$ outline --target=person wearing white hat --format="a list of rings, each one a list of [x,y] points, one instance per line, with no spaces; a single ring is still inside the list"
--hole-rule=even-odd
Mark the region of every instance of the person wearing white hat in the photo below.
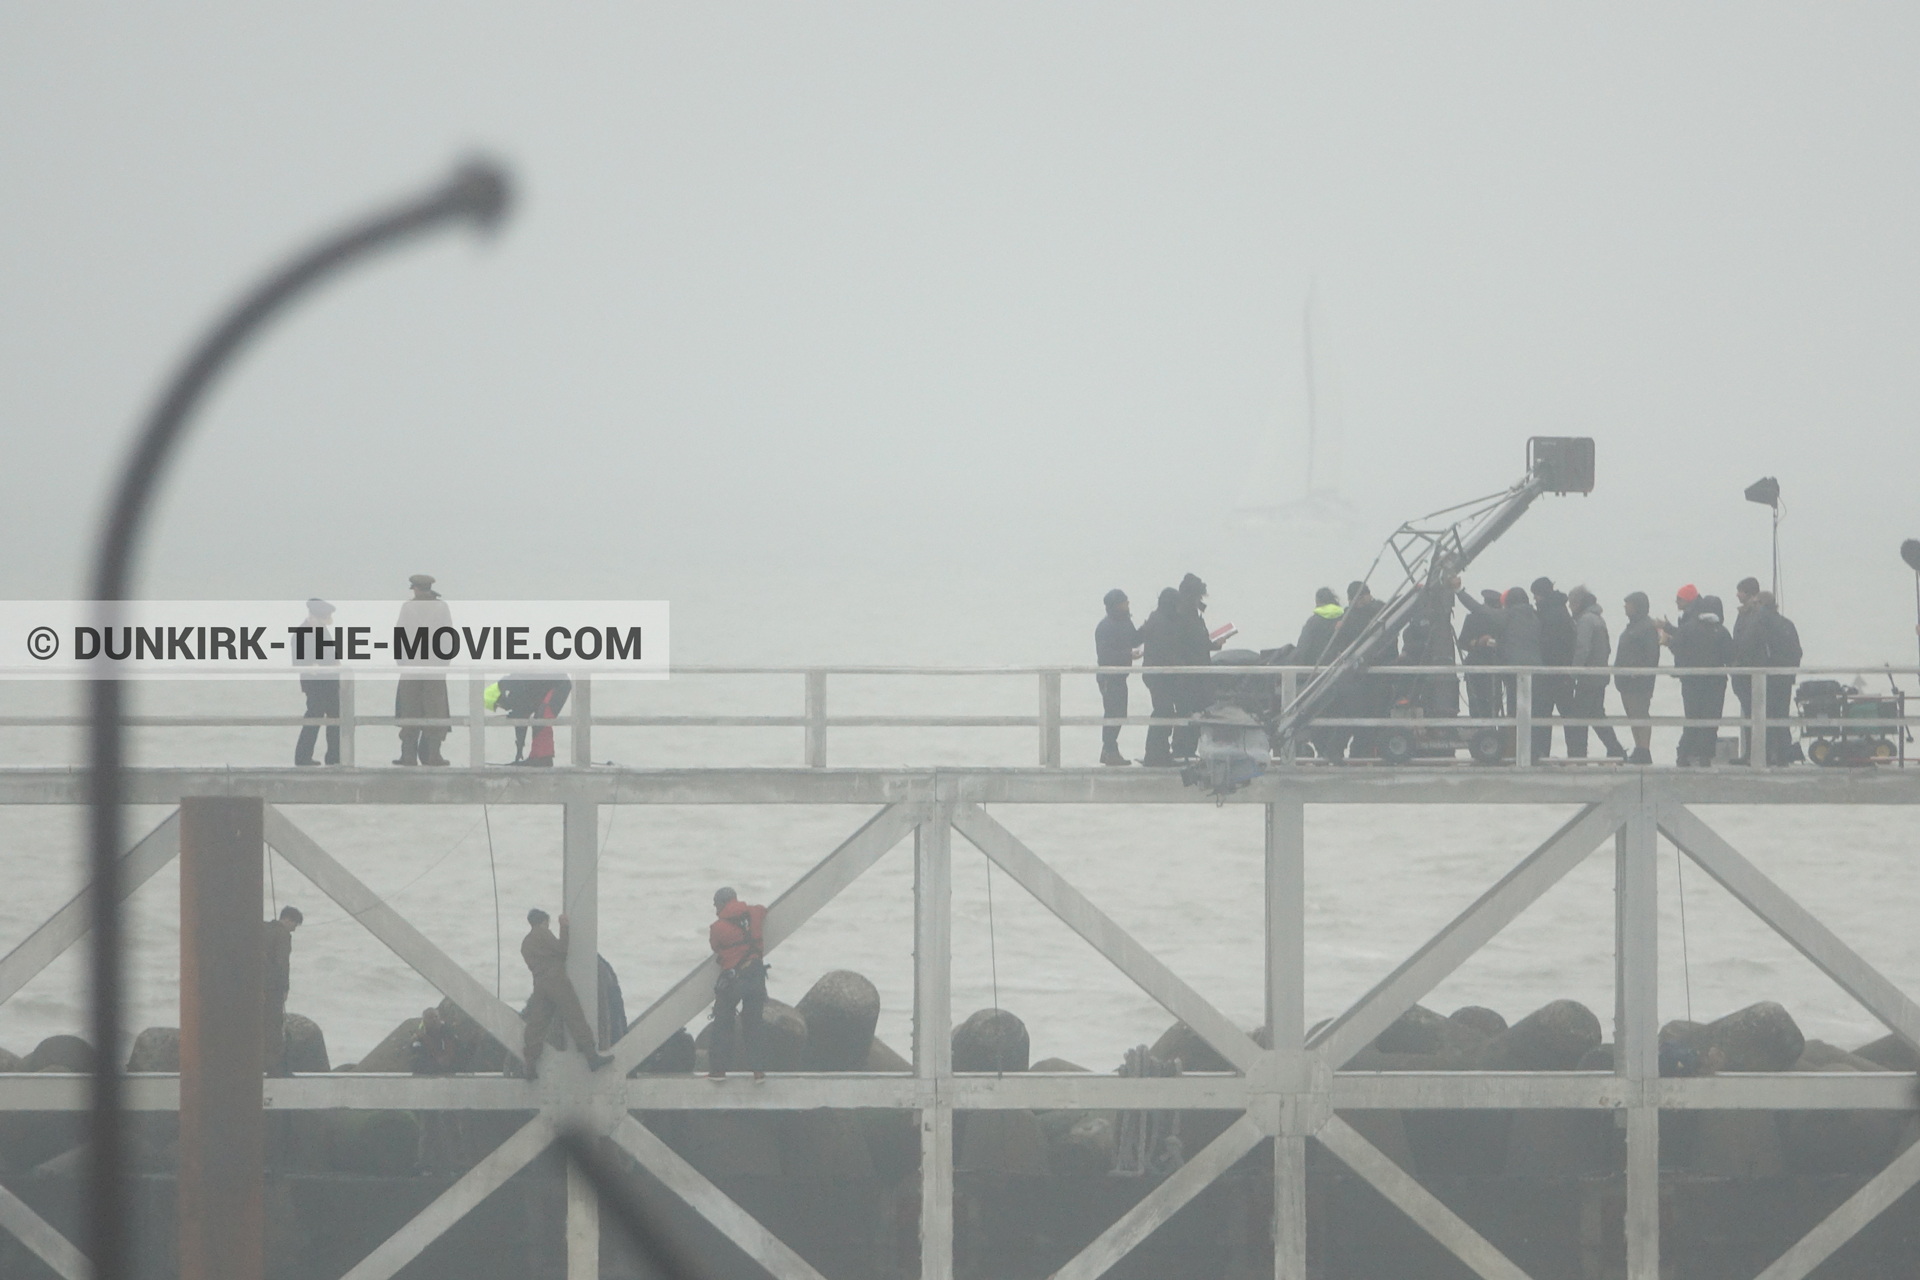
[[[340,681],[337,674],[309,674],[304,670],[300,676],[300,686],[306,700],[304,718],[308,720],[325,719],[333,722],[326,725],[325,765],[340,764]],[[340,662],[338,647],[331,647],[330,656],[321,659],[316,643],[320,629],[330,627],[336,607],[323,599],[313,598],[307,602],[307,616],[304,626],[315,629],[307,635],[308,643],[296,649],[293,664],[305,668],[337,668]],[[298,766],[315,766],[314,751],[321,728],[320,724],[308,723],[302,727],[296,745],[294,763]]]

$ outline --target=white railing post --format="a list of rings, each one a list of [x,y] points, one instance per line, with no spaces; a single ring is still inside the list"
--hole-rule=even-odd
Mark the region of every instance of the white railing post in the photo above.
[[[1767,677],[1763,675],[1749,675],[1750,700],[1748,764],[1754,768],[1764,768],[1767,762],[1767,746],[1766,742],[1767,724],[1766,704],[1767,700]]]
[[[468,706],[469,766],[475,768],[483,767],[486,763],[485,706],[485,690],[487,683],[485,677],[476,675],[468,677]]]
[[[1061,673],[1057,671],[1047,671],[1039,673],[1039,753],[1039,765],[1045,768],[1059,768],[1061,763],[1060,727],[1061,707]]]
[[[810,670],[805,673],[805,763],[808,768],[825,768],[827,759],[827,672],[823,670]]]
[[[355,677],[343,672],[340,677],[340,763],[342,767],[353,767],[356,762],[355,749],[356,727],[357,721],[355,707]]]
[[[1529,767],[1533,762],[1531,745],[1533,674],[1519,674],[1515,679],[1515,713],[1516,717],[1515,738],[1515,763],[1517,767]]]
[[[1276,1077],[1297,1088],[1304,1064],[1305,1014],[1305,966],[1304,805],[1296,799],[1266,804],[1266,1010],[1270,1049],[1275,1059]],[[1272,1224],[1275,1280],[1306,1280],[1306,1141],[1304,1133],[1285,1132],[1274,1135],[1274,1198]]]
[[[598,957],[598,804],[570,800],[563,805],[563,880],[560,910],[567,917],[570,942],[565,964],[567,973],[597,1038],[601,1035]],[[568,1280],[598,1280],[600,1231],[597,1195],[586,1181],[577,1177],[570,1163],[565,1208],[565,1273]],[[580,1054],[591,1055],[604,1044],[575,1045]],[[589,1099],[581,1097],[570,1100],[584,1108]],[[576,763],[581,756],[576,746]],[[580,741],[576,727],[575,744]]]
[[[1657,867],[1658,840],[1653,798],[1643,794],[1616,835],[1616,994],[1615,1071],[1630,1084],[1626,1121],[1626,1224],[1627,1280],[1660,1280],[1659,1107],[1655,1091],[1659,1086],[1657,946],[1658,934]]]
[[[1283,712],[1290,710],[1297,697],[1297,673],[1291,669],[1286,669],[1281,676],[1281,707]],[[1298,757],[1296,742],[1298,733],[1297,729],[1288,735],[1284,743],[1272,744],[1281,750],[1281,758],[1284,763],[1292,764]]]
[[[592,687],[590,677],[582,675],[574,679],[572,689],[573,721],[571,737],[573,765],[583,767],[593,765],[591,728],[592,706]]]

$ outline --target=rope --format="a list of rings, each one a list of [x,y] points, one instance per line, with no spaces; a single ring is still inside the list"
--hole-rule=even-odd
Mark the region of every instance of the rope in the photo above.
[[[269,882],[271,909],[273,913],[273,918],[278,919],[279,907],[277,899],[277,887],[275,883],[273,864],[274,855],[270,848],[266,853],[266,864]]]
[[[986,865],[987,900],[989,920],[990,963],[993,1005],[996,1010],[1000,1009],[997,976],[997,940],[994,918],[992,861],[982,858]],[[997,1076],[1004,1076],[1004,1056],[998,1041],[996,1041],[995,1063]]]
[[[435,861],[405,884],[385,895],[376,895],[376,905],[390,905],[392,900],[408,890],[435,870],[457,851],[481,824],[476,822]],[[332,919],[319,922],[312,927],[317,928],[357,920],[365,913],[348,911]]]
[[[1686,995],[1687,1021],[1694,1021],[1691,1000],[1690,971],[1690,961],[1688,947],[1688,936],[1685,907],[1683,870],[1685,855],[1676,847],[1675,851],[1676,863],[1676,875],[1682,939],[1683,973]]]
[[[493,840],[491,833],[489,806],[483,802],[483,822],[485,826],[493,895],[495,922],[496,960],[496,999],[501,998],[503,977],[502,942],[502,927],[497,869]]]

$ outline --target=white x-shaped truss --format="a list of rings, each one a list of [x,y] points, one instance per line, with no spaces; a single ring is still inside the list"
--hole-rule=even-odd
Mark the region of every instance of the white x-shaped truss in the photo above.
[[[346,1280],[386,1280],[551,1145],[561,1126],[584,1126],[612,1141],[774,1276],[816,1279],[819,1273],[640,1122],[634,1111],[884,1108],[920,1113],[923,1278],[951,1280],[953,1260],[953,1113],[963,1109],[1241,1110],[1242,1116],[1054,1273],[1060,1280],[1097,1278],[1229,1168],[1273,1138],[1275,1277],[1305,1280],[1306,1142],[1319,1142],[1482,1277],[1525,1280],[1520,1268],[1340,1116],[1345,1110],[1603,1108],[1626,1116],[1627,1252],[1631,1280],[1657,1280],[1659,1260],[1658,1120],[1662,1109],[1912,1109],[1912,1075],[1754,1075],[1664,1080],[1658,1075],[1656,834],[1667,838],[1903,1039],[1920,1046],[1920,1008],[1668,792],[1684,783],[1635,776],[1593,800],[1341,1016],[1305,1037],[1304,789],[1266,801],[1266,1012],[1274,1049],[1263,1048],[968,796],[964,778],[943,776],[916,796],[885,805],[768,908],[766,943],[773,950],[911,833],[915,838],[915,1025],[912,1075],[783,1075],[747,1089],[678,1077],[627,1077],[627,1072],[710,1005],[717,966],[709,957],[658,998],[613,1046],[614,1066],[591,1075],[578,1054],[553,1055],[540,1080],[342,1075],[266,1081],[268,1107],[535,1111],[534,1117],[347,1273]],[[1234,1072],[1163,1078],[954,1074],[950,1062],[951,834],[956,831],[1233,1065]],[[1616,860],[1616,1070],[1612,1073],[1345,1072],[1339,1069],[1612,835]],[[516,1044],[521,1019],[275,808],[266,809],[266,840],[282,857],[504,1045]],[[1920,1180],[1920,1145],[1900,1155],[1763,1272],[1759,1280],[1799,1280]],[[87,934],[84,899],[76,897],[0,961],[1,1002]],[[17,1197],[0,1187],[0,1223],[67,1280],[87,1274],[81,1253]],[[38,1075],[0,1078],[0,1109],[82,1109],[84,1079]],[[589,1187],[575,1178],[569,1184],[569,1276],[597,1276],[598,1221]],[[123,881],[129,894],[179,852],[177,812],[123,855]],[[134,1077],[129,1105],[158,1111],[178,1107],[177,1077]],[[568,862],[590,900],[567,894],[576,914],[596,918],[594,867]]]

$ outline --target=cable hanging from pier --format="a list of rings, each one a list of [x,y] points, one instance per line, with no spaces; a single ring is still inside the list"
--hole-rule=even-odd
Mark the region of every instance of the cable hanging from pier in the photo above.
[[[997,1012],[1001,1010],[997,978],[997,939],[994,916],[993,893],[993,861],[983,854],[983,862],[985,866],[989,933],[990,973],[992,992],[992,1006]],[[996,1076],[1004,1076],[1004,1047],[996,1037],[995,1060]]]
[[[1683,870],[1685,854],[1675,845],[1677,894],[1681,931],[1684,987],[1688,1022],[1694,1021],[1691,1001],[1690,964],[1684,893],[1684,881]]]
[[[496,999],[501,998],[503,981],[502,939],[502,926],[496,858],[490,823],[490,806],[483,801],[483,823],[485,827],[493,896],[496,955]]]

